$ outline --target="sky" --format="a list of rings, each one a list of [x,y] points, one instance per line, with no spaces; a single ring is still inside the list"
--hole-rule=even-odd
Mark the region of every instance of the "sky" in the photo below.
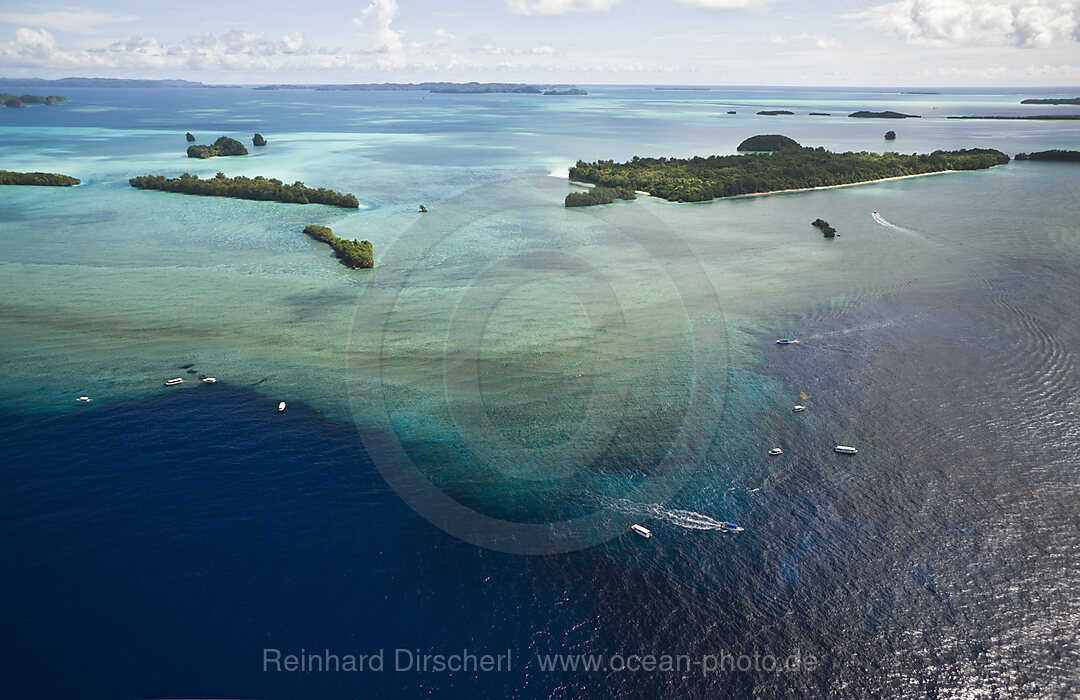
[[[1080,0],[430,0],[322,0],[318,2],[228,1],[93,0],[71,5],[5,0],[0,5],[0,77],[67,77],[183,78],[211,83],[264,83],[395,82],[429,80],[587,84],[949,86],[1080,86]]]

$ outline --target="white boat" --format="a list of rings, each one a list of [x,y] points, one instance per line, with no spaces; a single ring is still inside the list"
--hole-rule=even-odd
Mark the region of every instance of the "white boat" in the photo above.
[[[800,412],[805,410],[805,407],[801,405],[795,405],[792,410],[794,412]]]
[[[834,449],[835,452],[845,454],[855,454],[859,451],[855,447],[842,445],[837,445]]]
[[[217,382],[217,379],[214,377],[206,377],[202,379],[202,383],[212,384]]]
[[[777,447],[770,449],[769,454],[772,455],[779,455],[783,453],[782,449],[778,447]]]
[[[797,344],[800,342],[796,339],[782,338],[775,341],[778,344]]]
[[[164,382],[164,386],[173,386],[181,384],[184,382],[184,378],[172,378],[174,379],[169,379]]]
[[[720,529],[727,532],[740,532],[745,529],[732,522],[725,521],[720,524]]]
[[[277,405],[277,410],[280,412],[285,410],[286,406],[286,402],[282,401]]]
[[[639,524],[633,524],[630,529],[634,532],[642,537],[647,538],[651,538],[652,534],[650,530]]]
[[[76,401],[79,402],[84,403],[88,403],[92,401],[93,400],[89,397],[85,396],[79,396],[81,397],[77,397]]]

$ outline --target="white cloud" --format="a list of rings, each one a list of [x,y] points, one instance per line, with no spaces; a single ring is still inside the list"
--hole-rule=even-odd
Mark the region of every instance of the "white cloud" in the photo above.
[[[139,19],[133,15],[120,14],[81,9],[66,9],[36,13],[0,12],[0,22],[14,24],[30,25],[37,27],[78,34],[93,35],[102,33],[99,26],[130,22]]]
[[[376,51],[383,52],[399,51],[402,47],[401,32],[394,30],[391,25],[399,10],[396,0],[371,0],[370,5],[362,11],[359,17],[353,18],[353,23],[359,26],[372,40]]]
[[[510,10],[516,13],[526,15],[558,15],[572,13],[607,11],[617,4],[622,0],[507,0],[507,4]]]
[[[861,19],[871,26],[894,33],[912,43],[925,43],[942,45],[965,44],[1011,44],[1024,47],[1044,46],[1065,39],[1080,39],[1080,0],[899,0],[872,7],[848,17]]]
[[[774,34],[767,39],[769,43],[784,45],[791,44],[806,46],[811,45],[820,49],[831,49],[839,47],[840,43],[838,40],[828,37],[803,32],[795,35],[786,35]]]
[[[765,4],[768,0],[674,0],[683,5],[711,10],[728,10],[745,9],[759,7]]]

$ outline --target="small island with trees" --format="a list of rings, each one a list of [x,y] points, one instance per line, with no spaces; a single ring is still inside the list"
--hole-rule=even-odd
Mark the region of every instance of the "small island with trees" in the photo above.
[[[573,88],[565,90],[558,90],[554,89],[543,92],[543,95],[548,96],[577,96],[588,95],[587,91],[577,88]]]
[[[794,112],[789,111],[785,110],[765,110],[757,112],[757,115],[770,116],[790,115],[794,115]]]
[[[5,93],[0,93],[0,104],[10,108],[20,108],[25,107],[30,104],[41,104],[51,106],[59,104],[67,101],[66,97],[57,95],[44,96],[27,94],[21,96],[17,96]]]
[[[635,158],[622,164],[613,161],[579,162],[568,171],[570,179],[624,192],[644,191],[654,196],[677,202],[697,202],[716,198],[854,184],[894,178],[943,172],[985,169],[1010,162],[1009,155],[993,149],[969,149],[907,155],[890,152],[884,153],[854,152],[834,153],[821,148],[796,146],[785,146],[767,153],[685,158]],[[591,205],[585,192],[573,206]]]
[[[901,113],[893,111],[883,111],[879,112],[867,111],[858,111],[847,115],[852,118],[881,118],[894,119],[921,118],[921,116]]]
[[[819,218],[813,221],[811,225],[821,230],[825,238],[834,238],[836,235],[836,229],[831,226],[828,222]]]
[[[62,174],[38,172],[19,172],[0,170],[0,185],[16,185],[71,187],[82,183],[79,179]]]
[[[194,143],[196,140],[196,138],[192,133],[188,132],[185,135],[186,141],[190,143]]]
[[[253,146],[258,147],[263,147],[267,145],[267,142],[263,136],[259,133],[255,133],[253,137]]]
[[[193,145],[188,147],[186,155],[190,158],[197,158],[204,159],[212,157],[233,156],[238,156],[249,155],[247,150],[240,141],[224,136],[220,136],[211,146],[201,145]]]
[[[1046,151],[1027,153],[1017,153],[1014,160],[1021,161],[1027,160],[1046,161],[1080,162],[1080,151],[1072,150],[1067,150],[1055,149]]]
[[[342,239],[334,235],[331,228],[319,225],[309,224],[304,229],[304,233],[315,240],[329,244],[336,254],[341,263],[353,269],[374,267],[372,244],[366,240],[361,241]]]
[[[896,132],[892,130],[888,130],[884,136],[885,140],[893,141],[897,138]]]
[[[347,208],[359,208],[359,203],[356,196],[322,188],[315,189],[307,187],[300,181],[288,186],[281,181],[258,176],[251,178],[241,176],[230,178],[219,172],[213,179],[201,179],[197,176],[186,173],[177,178],[149,175],[131,178],[128,183],[135,188],[208,196],[218,196],[252,200],[302,204],[322,204]]]
[[[776,134],[767,134],[763,135],[757,135],[746,139],[737,146],[737,151],[770,152],[793,148],[797,149],[801,147],[799,143],[787,136]]]

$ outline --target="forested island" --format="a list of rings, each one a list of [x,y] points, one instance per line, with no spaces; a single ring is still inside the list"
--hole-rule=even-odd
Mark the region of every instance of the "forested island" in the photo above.
[[[249,155],[247,150],[240,141],[224,136],[220,136],[211,146],[201,145],[193,145],[188,147],[186,155],[190,158],[197,158],[204,159],[212,157],[235,156]]]
[[[194,143],[196,140],[196,138],[192,133],[188,132],[185,135],[186,141],[190,143]]]
[[[1056,149],[1030,153],[1017,153],[1014,160],[1020,161],[1024,160],[1055,161],[1080,162],[1080,151],[1072,150],[1067,150]]]
[[[896,132],[892,130],[888,130],[884,136],[885,140],[895,140],[897,137]]]
[[[66,97],[57,95],[44,96],[27,94],[21,96],[17,96],[5,93],[0,93],[0,103],[6,107],[15,108],[25,107],[30,104],[42,104],[51,106],[67,101]]]
[[[596,186],[585,192],[574,192],[567,194],[564,203],[564,207],[578,207],[612,203],[617,199],[631,200],[637,198],[633,189],[622,187],[612,187]]]
[[[362,241],[342,239],[334,235],[331,228],[324,226],[311,224],[304,227],[304,233],[314,239],[330,245],[342,263],[354,269],[373,267],[373,246],[367,239]]]
[[[782,148],[767,154],[758,154],[680,158],[634,158],[625,164],[612,161],[578,162],[569,172],[570,179],[615,189],[645,191],[654,196],[677,202],[703,201],[723,197],[852,184],[905,176],[951,171],[984,169],[1009,162],[1009,155],[990,149],[970,149],[913,155],[859,152],[832,153],[824,149],[798,146]]]
[[[544,92],[543,95],[550,96],[569,96],[588,95],[587,91],[575,88],[564,90],[549,90]]]
[[[809,116],[831,116],[831,113],[811,112],[810,111]]]
[[[794,115],[794,112],[789,111],[785,110],[766,110],[757,112],[757,115],[769,116],[790,115]]]
[[[893,111],[883,111],[879,112],[865,111],[858,111],[848,115],[850,118],[880,118],[895,119],[918,118],[922,117],[919,115],[915,115],[905,114]]]
[[[213,179],[201,179],[197,176],[186,173],[177,178],[149,175],[131,178],[129,182],[131,186],[137,188],[198,195],[228,197],[252,200],[304,204],[314,203],[349,208],[359,208],[359,202],[354,195],[341,193],[323,188],[314,189],[307,187],[300,181],[288,186],[281,181],[258,176],[251,178],[241,176],[230,178],[219,172]]]
[[[829,238],[834,238],[836,235],[836,229],[833,227],[825,220],[818,218],[810,224],[822,231],[824,237]]]
[[[253,146],[258,147],[263,147],[267,145],[267,142],[263,136],[259,133],[255,133],[253,137]]]
[[[79,179],[62,174],[38,172],[19,172],[0,170],[0,185],[58,186],[67,187],[82,184]]]
[[[801,148],[801,145],[795,140],[783,135],[775,134],[767,134],[763,135],[757,135],[746,139],[738,145],[737,151],[775,151],[792,148]]]
[[[1020,104],[1058,105],[1080,105],[1080,97],[1074,98],[1033,98],[1022,100]]]
[[[988,120],[1080,120],[1080,114],[1052,115],[1048,114],[1046,115],[1032,115],[1010,116],[949,116],[948,119]]]

